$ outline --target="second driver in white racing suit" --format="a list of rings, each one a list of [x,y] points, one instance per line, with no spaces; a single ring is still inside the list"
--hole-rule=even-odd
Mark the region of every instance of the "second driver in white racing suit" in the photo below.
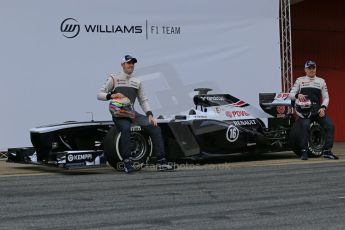
[[[332,121],[326,112],[329,102],[329,96],[327,86],[325,80],[321,78],[316,76],[316,63],[313,61],[307,61],[305,64],[305,71],[306,75],[297,79],[294,84],[290,92],[289,97],[293,100],[298,99],[301,101],[305,101],[307,97],[311,101],[312,105],[312,109],[311,113],[312,115],[308,118],[299,118],[302,119],[298,121],[300,125],[300,130],[299,149],[301,149],[301,160],[308,160],[308,143],[310,136],[310,122],[317,120],[324,128],[326,132],[326,136],[325,143],[323,149],[322,155],[326,158],[331,159],[338,159],[338,157],[333,154],[331,150],[333,146],[334,132],[334,125]]]

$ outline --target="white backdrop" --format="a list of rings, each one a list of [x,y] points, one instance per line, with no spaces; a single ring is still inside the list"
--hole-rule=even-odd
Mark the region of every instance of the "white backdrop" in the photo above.
[[[130,54],[137,57],[136,74],[142,79],[146,93],[150,100],[154,114],[179,113],[193,106],[191,98],[194,94],[193,89],[197,87],[209,87],[214,89],[214,93],[227,92],[254,105],[258,105],[258,92],[280,92],[279,0],[213,0],[175,0],[171,1],[151,0],[133,0],[128,2],[116,0],[63,0],[57,1],[35,0],[0,0],[0,27],[1,31],[0,44],[0,110],[0,149],[11,147],[31,146],[29,134],[29,129],[36,126],[73,120],[83,121],[92,119],[88,112],[93,112],[95,120],[110,120],[106,102],[96,101],[96,94],[110,72],[120,72],[120,60],[123,55]]]

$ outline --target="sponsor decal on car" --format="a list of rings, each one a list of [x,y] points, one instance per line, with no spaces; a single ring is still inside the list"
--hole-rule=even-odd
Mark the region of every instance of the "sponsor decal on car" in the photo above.
[[[277,106],[276,109],[279,114],[284,114],[286,109],[285,106]]]
[[[220,113],[221,113],[222,109],[221,108],[217,106],[216,108],[215,106],[215,112]]]
[[[233,125],[230,125],[227,130],[226,135],[226,139],[230,142],[234,142],[238,139],[239,135],[239,131],[237,127]]]
[[[199,97],[204,100],[219,101],[224,101],[226,100],[222,97],[218,96],[201,96],[203,97]]]
[[[248,112],[244,111],[226,111],[225,114],[226,116],[231,118],[234,117],[241,117],[250,116],[250,114]]]
[[[196,118],[203,119],[207,118],[207,116],[199,115],[195,115],[194,117]]]
[[[289,93],[280,93],[276,95],[275,98],[275,99],[279,99],[283,100],[289,97]]]
[[[242,107],[249,106],[247,105],[249,104],[244,101],[240,100],[236,102],[229,105],[236,107]]]
[[[245,126],[256,125],[256,121],[253,119],[249,119],[251,120],[241,120],[233,121],[232,123],[237,126]]]
[[[91,153],[86,153],[82,154],[78,153],[73,153],[75,154],[68,154],[67,157],[67,161],[70,162],[79,161],[92,160],[93,158],[93,154]]]
[[[131,126],[130,129],[132,132],[138,131],[136,132],[141,131],[141,126],[137,126],[139,125],[135,126]]]

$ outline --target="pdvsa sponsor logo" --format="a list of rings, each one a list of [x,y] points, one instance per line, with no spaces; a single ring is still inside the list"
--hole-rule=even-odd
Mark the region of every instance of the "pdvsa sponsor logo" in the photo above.
[[[234,142],[238,139],[239,135],[239,130],[236,126],[232,125],[230,125],[227,130],[226,135],[226,139],[230,142]]]
[[[276,95],[275,99],[279,99],[283,100],[287,98],[288,98],[289,94],[290,93],[280,93]]]
[[[93,158],[91,153],[86,153],[88,154],[70,154],[67,156],[67,160],[70,162],[84,160],[92,160]]]
[[[203,96],[200,98],[204,100],[217,101],[224,101],[226,100],[222,97],[218,96]]]
[[[256,125],[256,121],[252,119],[248,120],[243,120],[233,121],[233,124],[237,126],[245,126]]]
[[[225,114],[226,116],[232,118],[239,117],[243,117],[250,116],[250,114],[248,112],[244,111],[226,111]]]

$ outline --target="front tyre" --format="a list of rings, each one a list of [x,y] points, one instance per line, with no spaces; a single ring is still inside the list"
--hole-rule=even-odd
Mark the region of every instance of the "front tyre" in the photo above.
[[[131,144],[130,142],[131,148],[131,157],[133,165],[136,170],[140,170],[143,164],[147,162],[149,158],[152,154],[152,143],[150,138],[141,130],[139,126],[134,126],[136,127],[131,127],[131,132],[130,136]],[[108,132],[104,140],[104,152],[108,163],[114,168],[119,171],[123,171],[123,157],[120,151],[121,148],[120,143],[121,134],[114,125]]]

